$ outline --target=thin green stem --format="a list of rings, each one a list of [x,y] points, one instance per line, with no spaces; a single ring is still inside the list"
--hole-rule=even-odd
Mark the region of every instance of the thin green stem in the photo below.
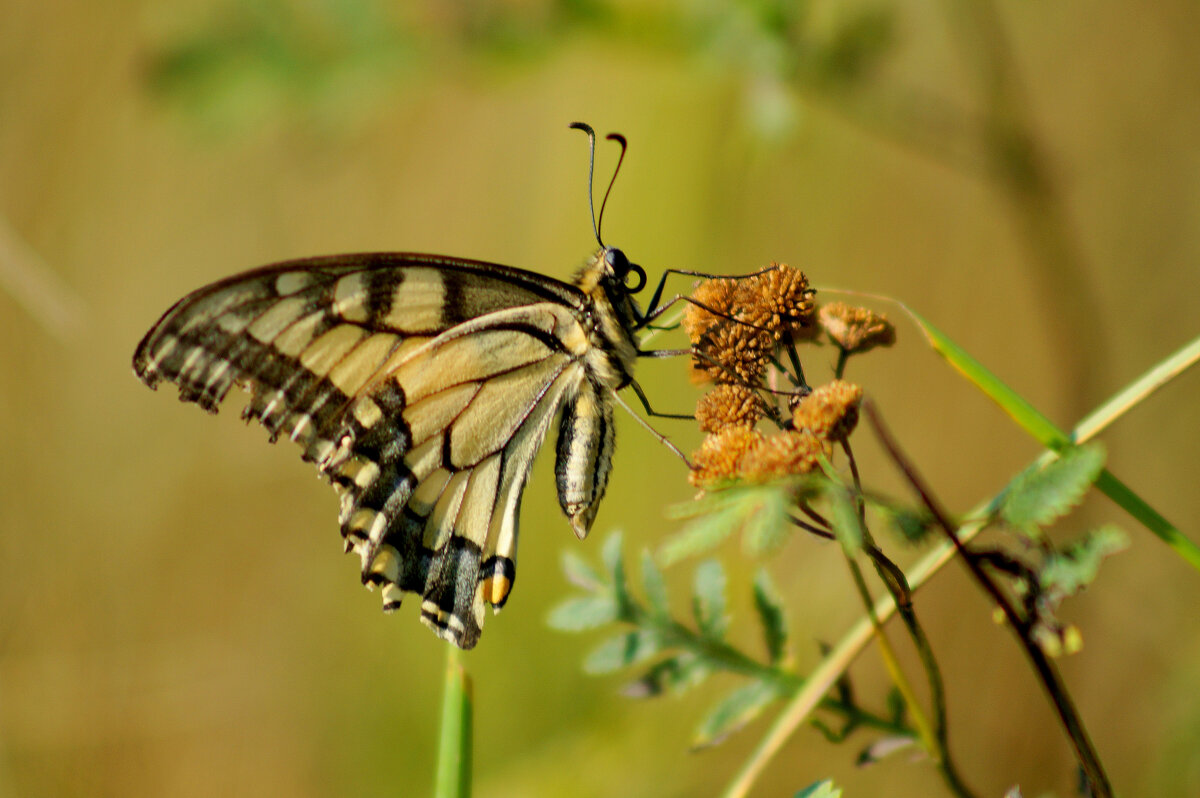
[[[471,791],[473,741],[473,691],[470,677],[461,663],[462,653],[456,646],[447,643],[446,674],[444,686],[439,743],[436,772],[435,798],[469,798]]]
[[[849,352],[843,347],[839,346],[839,353],[837,362],[834,371],[834,379],[841,379],[843,375],[849,356]]]
[[[1112,788],[1102,764],[1064,683],[1053,664],[1028,633],[1028,627],[999,587],[957,537],[954,525],[886,428],[870,403],[865,403],[864,409],[882,443],[947,537],[973,577],[1001,609],[1038,674],[1057,711],[1096,798],[1112,798]]]
[[[762,663],[727,644],[702,635],[682,623],[653,614],[636,605],[631,605],[621,619],[639,629],[652,629],[666,647],[675,647],[692,653],[707,663],[724,670],[771,684],[781,697],[789,698],[803,687],[805,680],[792,671]],[[848,724],[865,726],[895,735],[913,736],[914,730],[903,724],[863,710],[855,704],[826,696],[819,703],[820,708],[843,716]]]
[[[959,773],[950,752],[944,684],[933,650],[913,607],[911,592],[902,570],[886,557],[874,542],[865,520],[865,503],[857,463],[848,438],[843,438],[841,442],[849,463],[856,490],[858,509],[863,535],[864,549],[870,558],[878,576],[892,596],[926,673],[934,716],[934,731],[932,752],[948,786],[957,796],[973,795]],[[864,585],[860,590],[878,637],[884,640],[882,628]],[[910,701],[910,708],[915,708],[916,704]]]
[[[943,758],[942,750],[912,686],[903,671],[893,648],[873,611],[873,601],[860,567],[848,554],[845,559],[859,594],[875,629],[876,640],[882,659],[891,679],[905,701],[923,745],[928,752],[940,762]]]

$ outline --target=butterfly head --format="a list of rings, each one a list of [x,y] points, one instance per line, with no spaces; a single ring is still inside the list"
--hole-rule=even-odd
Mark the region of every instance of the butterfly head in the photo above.
[[[645,271],[638,265],[631,262],[621,250],[613,247],[606,247],[599,253],[604,272],[604,276],[616,284],[621,286],[622,290],[628,294],[634,294],[639,292],[645,287],[647,278]]]

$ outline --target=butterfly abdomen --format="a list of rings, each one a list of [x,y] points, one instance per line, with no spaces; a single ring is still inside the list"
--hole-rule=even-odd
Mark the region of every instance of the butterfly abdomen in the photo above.
[[[588,534],[607,485],[615,439],[611,401],[601,397],[603,388],[599,388],[590,381],[585,381],[573,401],[564,405],[559,430],[556,455],[556,482],[559,502],[578,538],[583,539]]]

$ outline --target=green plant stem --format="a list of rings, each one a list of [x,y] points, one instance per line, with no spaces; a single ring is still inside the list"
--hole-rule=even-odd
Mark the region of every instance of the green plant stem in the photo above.
[[[843,438],[841,442],[849,463],[857,495],[858,512],[863,536],[864,550],[870,558],[877,574],[893,599],[925,670],[930,693],[934,717],[934,735],[926,749],[932,752],[948,786],[956,795],[969,797],[972,793],[959,773],[950,752],[944,684],[933,650],[913,607],[911,591],[903,573],[875,544],[866,522],[863,488],[854,454],[848,438]],[[870,618],[879,638],[885,640],[882,626],[877,617],[857,565],[853,569]],[[911,709],[917,709],[914,696],[909,703]],[[907,702],[912,691],[910,687],[908,695],[901,691]]]
[[[652,629],[665,647],[675,647],[692,653],[701,659],[722,669],[768,683],[783,697],[790,697],[803,687],[805,680],[791,671],[761,663],[729,645],[702,635],[681,623],[649,613],[633,604],[621,619],[639,629]],[[865,711],[853,703],[826,697],[819,702],[820,708],[843,716],[849,724],[865,726],[891,734],[912,737],[914,730],[905,725]]]
[[[894,650],[873,610],[874,603],[860,567],[848,554],[845,558],[857,590],[871,619],[882,660],[894,684],[905,701],[913,718],[913,722],[924,747],[940,764],[943,752],[912,686],[903,671]]]
[[[455,645],[447,644],[446,673],[444,688],[436,772],[435,798],[468,798],[471,794],[473,740],[473,693],[471,679],[461,662],[462,653]]]
[[[838,346],[839,351],[838,358],[834,371],[834,379],[841,379],[844,373],[845,367],[848,361],[849,353],[844,347]]]
[[[911,463],[883,424],[872,404],[866,402],[864,409],[881,441],[947,537],[973,577],[1003,611],[1054,704],[1093,792],[1096,798],[1112,798],[1112,788],[1095,749],[1065,685],[1053,664],[1029,634],[1029,628],[1001,590],[957,537],[955,527]]]

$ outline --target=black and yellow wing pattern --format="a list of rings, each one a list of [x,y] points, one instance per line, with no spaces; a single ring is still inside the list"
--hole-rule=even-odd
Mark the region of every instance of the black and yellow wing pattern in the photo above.
[[[519,505],[531,465],[552,424],[559,423],[556,471],[559,500],[576,535],[586,536],[607,483],[613,447],[612,394],[631,380],[636,351],[633,336],[640,314],[624,282],[634,267],[619,250],[603,248],[570,284],[525,271],[481,262],[432,255],[381,253],[334,256],[284,262],[220,281],[190,294],[168,310],[140,342],[133,360],[135,373],[151,388],[164,380],[178,384],[181,398],[214,412],[235,383],[251,393],[243,415],[266,426],[273,440],[283,435],[295,441],[340,494],[340,528],[347,549],[361,557],[363,583],[381,588],[385,612],[398,608],[404,591],[422,595],[421,618],[435,633],[465,649],[477,644],[488,603],[498,610],[505,603],[515,579]]]

